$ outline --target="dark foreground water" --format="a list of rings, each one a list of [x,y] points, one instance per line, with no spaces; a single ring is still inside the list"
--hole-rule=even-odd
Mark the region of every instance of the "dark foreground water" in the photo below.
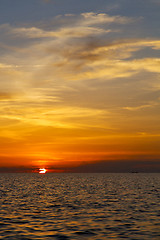
[[[48,173],[44,175],[33,173],[31,174],[0,174],[0,239],[45,239],[83,239],[138,239],[143,240],[150,239],[160,240],[160,174],[142,174],[138,173],[128,174],[54,174]]]

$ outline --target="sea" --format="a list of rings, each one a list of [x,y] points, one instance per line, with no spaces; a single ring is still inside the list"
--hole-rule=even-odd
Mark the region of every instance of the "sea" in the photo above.
[[[21,240],[37,239],[49,240],[78,239],[82,240],[89,239],[94,240],[109,239],[152,240],[160,240],[160,174],[156,173],[83,173],[48,173],[44,174],[32,173],[0,173],[0,239]]]

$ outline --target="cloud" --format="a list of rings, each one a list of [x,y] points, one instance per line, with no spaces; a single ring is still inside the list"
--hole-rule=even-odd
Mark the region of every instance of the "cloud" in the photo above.
[[[88,25],[100,24],[107,23],[112,23],[125,24],[129,24],[127,23],[131,22],[131,18],[119,16],[109,16],[108,14],[102,13],[97,14],[92,12],[87,12],[89,13],[82,13],[81,16],[85,18],[83,19],[82,20],[83,24]]]
[[[110,172],[115,173],[120,172],[124,173],[125,172],[130,172],[130,173],[134,171],[141,172],[160,172],[160,163],[156,160],[151,161],[149,160],[144,160],[141,159],[137,160],[115,160],[97,161],[89,163],[84,163],[77,167],[72,168],[68,169],[72,172],[83,172],[90,173],[88,172],[103,173]]]
[[[132,111],[141,110],[147,108],[151,108],[159,105],[159,103],[157,102],[152,102],[152,103],[144,105],[136,106],[124,107],[122,108],[130,111]]]
[[[82,145],[82,141],[89,141],[90,148],[94,148],[93,141],[97,142],[101,141],[103,150],[108,147],[107,143],[111,141],[113,150],[114,144],[112,138],[118,139],[118,133],[121,138],[122,131],[128,137],[128,132],[154,132],[158,125],[158,109],[159,69],[160,59],[153,54],[160,50],[160,43],[159,39],[149,37],[145,38],[135,36],[134,38],[129,37],[129,34],[124,32],[123,26],[131,27],[133,20],[122,16],[111,16],[107,14],[85,13],[78,15],[74,15],[58,16],[48,23],[34,23],[30,25],[19,26],[1,25],[0,32],[3,37],[0,45],[2,53],[0,57],[0,86],[1,136],[11,139],[25,139],[31,142],[40,142],[49,148],[54,140],[59,152],[62,152],[60,140],[65,139],[63,148],[70,141],[76,141]],[[146,56],[146,49],[150,50],[150,57]],[[77,137],[81,130],[84,136]],[[45,135],[45,138],[39,139],[40,135]],[[151,121],[149,125],[145,124],[146,121]],[[100,151],[96,155],[97,159],[101,152]],[[115,144],[117,150],[119,142]],[[51,132],[54,137],[50,139]],[[74,146],[70,146],[73,152]],[[38,148],[37,152],[41,150]],[[129,145],[132,146],[133,142]],[[33,145],[28,143],[29,146]]]
[[[145,51],[142,57],[137,59],[136,54],[140,51],[148,48],[154,51],[159,51],[160,47],[160,41],[157,39],[146,39],[119,37],[120,27],[118,32],[114,25],[107,24],[115,23],[121,25],[128,25],[132,24],[132,19],[119,16],[112,16],[102,13],[98,14],[91,12],[78,15],[70,14],[66,16],[61,16],[55,17],[49,27],[45,24],[40,24],[36,26],[28,27],[14,27],[7,24],[1,26],[0,28],[3,33],[4,40],[6,34],[10,36],[10,43],[1,43],[1,48],[6,50],[0,59],[1,85],[1,92],[10,91],[15,92],[28,90],[26,96],[31,92],[31,95],[48,95],[48,89],[51,88],[57,99],[57,93],[62,91],[61,86],[67,89],[71,81],[97,81],[97,85],[101,81],[112,81],[118,79],[128,79],[139,74],[143,74],[148,71],[151,74],[159,74],[159,58],[151,57],[145,57]],[[62,101],[63,96],[58,95],[58,101]],[[156,81],[153,81],[153,85],[157,86]],[[15,39],[18,39],[19,43],[17,44]]]
[[[52,44],[48,45],[48,50],[46,51],[55,57],[57,55],[56,61],[53,60],[45,71],[52,74],[51,65],[55,76],[61,79],[65,76],[65,79],[72,80],[98,79],[102,79],[106,80],[125,77],[129,77],[136,74],[141,72],[146,71],[154,73],[159,73],[159,58],[145,58],[145,56],[140,59],[132,59],[133,55],[134,54],[145,47],[149,47],[154,48],[160,45],[158,40],[153,42],[152,40],[147,42],[142,40],[138,41],[130,40],[126,40],[121,42],[103,43],[101,47],[94,39],[88,39],[90,40],[85,40],[80,43],[75,45],[76,42],[71,45],[65,45],[60,46],[56,49]]]
[[[133,20],[131,19],[126,17],[116,16],[108,16],[110,15],[103,13],[102,15],[101,13],[97,14],[92,12],[87,12],[89,13],[83,13],[78,16],[73,15],[71,14],[67,14],[63,16],[55,17],[52,21],[51,23],[54,27],[56,23],[56,29],[52,30],[50,25],[50,30],[45,30],[39,27],[16,27],[12,28],[9,24],[4,24],[0,26],[0,30],[10,35],[13,35],[14,37],[19,36],[23,38],[59,38],[63,37],[67,38],[71,38],[75,37],[76,38],[89,36],[93,35],[104,34],[112,31],[109,29],[106,30],[104,24],[112,24],[114,23],[119,25],[123,24],[127,24]],[[41,26],[47,28],[47,23],[45,26],[45,24]]]
[[[69,95],[76,99],[84,106],[81,91],[85,92],[84,87],[89,94],[87,103],[89,108],[102,105],[99,99],[103,97],[103,101],[108,101],[105,93],[99,87],[101,82],[106,82],[103,87],[107,90],[107,86],[112,89],[115,83],[119,90],[117,97],[122,104],[123,98],[120,94],[122,88],[121,86],[126,78],[126,86],[128,86],[128,92],[130,92],[131,78],[134,78],[133,82],[143,89],[147,88],[153,91],[158,87],[159,59],[152,56],[149,58],[145,56],[145,48],[158,52],[160,48],[160,40],[153,38],[131,38],[119,36],[122,25],[131,25],[133,20],[122,16],[112,16],[103,13],[99,14],[90,12],[77,15],[70,14],[66,16],[58,16],[48,23],[34,24],[30,27],[26,26],[20,27],[11,26],[7,24],[1,25],[0,30],[4,39],[8,39],[8,34],[10,37],[10,42],[2,41],[1,46],[5,53],[0,58],[0,71],[1,75],[0,80],[1,90],[1,94],[23,95],[23,101],[29,102],[34,101],[34,105],[40,102],[48,105],[52,103],[56,104],[68,102],[72,105]],[[145,75],[145,71],[152,76],[152,83]],[[92,94],[98,92],[96,99],[96,104],[93,99]],[[144,54],[137,58],[137,54],[143,50]],[[113,23],[119,24],[119,30],[118,32]],[[143,84],[143,76],[147,80]],[[92,82],[95,84],[93,92]],[[95,105],[91,104],[90,97]],[[76,86],[71,82],[76,81]],[[145,104],[139,103],[139,107]],[[126,92],[126,98],[129,96]],[[134,85],[134,89],[138,88]],[[137,81],[136,79],[142,77]]]

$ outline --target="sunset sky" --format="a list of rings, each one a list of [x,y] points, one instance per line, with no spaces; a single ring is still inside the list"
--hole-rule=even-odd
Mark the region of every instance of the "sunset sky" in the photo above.
[[[137,169],[141,171],[160,171],[160,26],[160,0],[154,0],[45,0],[0,0],[0,171],[7,169],[26,169],[46,168],[55,171],[85,171],[89,172],[96,171],[128,171]]]

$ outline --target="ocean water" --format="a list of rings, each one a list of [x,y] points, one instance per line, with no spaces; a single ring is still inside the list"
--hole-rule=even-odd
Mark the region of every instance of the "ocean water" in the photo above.
[[[145,240],[149,239],[156,240],[160,240],[160,174],[144,174],[140,173],[112,174],[60,174],[48,173],[44,175],[34,173],[20,174],[4,174],[0,173],[0,239],[12,239],[16,240],[21,239],[55,239],[59,240],[64,239],[120,239]]]

